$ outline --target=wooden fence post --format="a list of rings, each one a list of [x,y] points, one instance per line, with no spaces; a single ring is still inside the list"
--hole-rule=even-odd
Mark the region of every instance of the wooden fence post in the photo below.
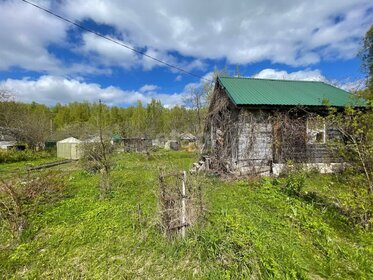
[[[186,217],[186,200],[185,202],[186,196],[186,173],[187,172],[183,171],[182,182],[182,192],[181,207],[182,205],[181,214],[181,234],[183,238],[185,237]]]

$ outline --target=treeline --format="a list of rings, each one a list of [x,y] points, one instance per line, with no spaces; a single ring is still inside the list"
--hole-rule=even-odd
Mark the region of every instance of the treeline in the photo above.
[[[9,135],[14,137],[19,141],[23,141],[27,143],[31,146],[35,146],[39,145],[47,140],[58,140],[68,136],[72,136],[82,138],[97,134],[99,119],[99,111],[101,105],[101,121],[105,130],[106,134],[110,135],[114,133],[119,134],[125,137],[149,137],[153,138],[162,135],[166,137],[171,134],[187,132],[197,135],[201,134],[202,128],[200,122],[201,114],[203,118],[207,110],[206,108],[187,108],[183,106],[178,106],[171,108],[167,108],[162,105],[160,101],[153,100],[148,104],[143,104],[139,101],[137,105],[125,108],[114,106],[111,107],[104,104],[84,102],[76,102],[64,105],[57,103],[53,108],[42,104],[34,103],[28,104],[12,101],[3,92],[0,102],[0,135]]]
[[[141,136],[154,137],[160,134],[169,134],[175,132],[179,133],[184,132],[199,134],[197,109],[188,109],[183,106],[178,106],[171,108],[164,107],[161,102],[153,99],[150,103],[145,105],[138,101],[136,106],[124,108],[115,106],[111,107],[102,104],[102,122],[106,128],[127,137],[137,137]],[[57,130],[65,129],[75,124],[85,124],[89,127],[94,127],[98,125],[99,103],[77,102],[64,105],[58,104],[50,109],[54,129]],[[201,110],[205,113],[205,109]]]

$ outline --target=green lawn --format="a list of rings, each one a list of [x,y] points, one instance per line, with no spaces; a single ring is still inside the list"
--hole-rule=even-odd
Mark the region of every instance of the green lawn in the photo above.
[[[42,207],[29,218],[30,224],[18,245],[7,244],[4,237],[0,249],[0,274],[5,279],[79,279],[292,279],[372,279],[373,256],[372,234],[349,224],[346,218],[334,210],[323,207],[294,196],[287,196],[276,181],[270,179],[224,182],[214,178],[204,178],[202,182],[208,211],[203,223],[189,230],[187,237],[183,240],[167,241],[157,227],[157,204],[156,199],[159,168],[164,167],[186,171],[196,159],[194,154],[183,152],[162,152],[158,152],[150,159],[141,154],[123,154],[118,156],[112,179],[114,187],[109,198],[99,201],[98,177],[81,171],[71,172],[66,197],[55,204]],[[317,184],[322,188],[338,188],[325,177],[316,174],[307,178],[307,188],[314,189]],[[145,223],[138,224],[137,208],[140,203]]]

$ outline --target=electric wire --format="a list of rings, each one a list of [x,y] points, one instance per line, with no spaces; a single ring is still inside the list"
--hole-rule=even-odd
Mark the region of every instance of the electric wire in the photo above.
[[[85,31],[93,34],[120,46],[130,50],[145,57],[153,60],[168,67],[179,71],[183,73],[208,82],[213,82],[209,79],[191,72],[162,60],[145,53],[125,44],[123,42],[113,39],[102,34],[74,21],[64,17],[52,11],[47,9],[27,0],[20,0],[23,2],[43,11],[53,16],[58,18],[63,21],[75,26]]]

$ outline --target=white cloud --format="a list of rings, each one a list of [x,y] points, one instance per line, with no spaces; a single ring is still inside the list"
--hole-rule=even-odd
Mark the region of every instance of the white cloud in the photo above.
[[[104,88],[98,84],[94,83],[87,83],[81,80],[62,78],[64,77],[44,75],[36,79],[30,79],[26,78],[21,80],[12,79],[8,79],[0,82],[0,88],[6,89],[14,93],[16,100],[28,103],[33,101],[49,105],[54,105],[58,102],[63,103],[67,103],[77,101],[87,101],[94,102],[101,98],[107,105],[118,105],[123,106],[134,105],[139,100],[144,103],[149,103],[152,98],[159,100],[167,107],[170,107],[183,104],[183,93],[166,94],[157,92],[158,87],[154,85],[145,85],[138,90],[124,90],[117,87],[111,86]]]
[[[112,42],[99,37],[91,33],[84,33],[82,37],[83,45],[79,50],[93,58],[94,62],[106,66],[111,66],[115,65],[120,66],[124,68],[129,68],[136,64],[140,58],[139,56],[129,49],[123,47]],[[132,45],[128,43],[126,45],[132,48],[136,48]],[[108,36],[111,39],[117,40],[115,38]]]
[[[340,80],[342,81],[328,79],[323,75],[319,69],[313,70],[302,70],[294,72],[288,72],[283,70],[279,70],[273,69],[268,68],[263,70],[256,74],[252,76],[253,78],[266,79],[302,80],[305,81],[321,81],[332,85],[350,92],[354,92],[362,89],[366,87],[366,82],[362,79],[351,80],[351,79]]]
[[[147,84],[143,86],[138,90],[141,92],[153,92],[158,89],[160,88],[156,85],[151,85]]]
[[[13,93],[16,100],[23,102],[30,103],[34,101],[48,105],[54,105],[58,102],[66,104],[67,103],[77,101],[82,101],[97,102],[99,98],[108,105],[128,106],[133,105],[140,101],[145,104],[149,103],[153,99],[160,100],[165,107],[172,107],[178,105],[183,105],[192,88],[200,88],[207,82],[203,79],[212,79],[214,72],[210,72],[197,82],[187,84],[181,92],[170,93],[162,93],[159,86],[150,84],[146,84],[139,88],[134,90],[128,90],[113,86],[103,87],[98,84],[85,82],[83,78],[70,79],[58,76],[45,75],[36,79],[26,78],[18,80],[16,79],[9,79],[0,81],[0,88],[7,90]],[[348,80],[340,82],[334,81],[328,81],[322,74],[320,70],[306,70],[289,73],[285,71],[279,71],[272,69],[265,69],[253,77],[260,78],[303,80],[324,81],[349,91],[363,88],[365,85],[362,80]]]
[[[66,25],[61,21],[46,14],[38,12],[33,7],[26,5],[20,1],[1,1],[0,6],[0,70],[5,70],[12,66],[18,66],[26,69],[40,71],[57,71],[61,65],[59,61],[53,54],[48,51],[49,44],[62,44],[65,36]],[[48,1],[37,1],[48,8],[50,6]]]
[[[153,48],[147,48],[145,52],[146,56],[142,55],[131,50],[132,49],[138,50],[139,47],[129,43],[123,42],[116,37],[108,36],[107,37],[113,40],[124,44],[130,48],[127,48],[90,33],[83,33],[82,38],[83,44],[77,50],[91,59],[92,62],[96,65],[101,65],[105,67],[118,66],[126,69],[130,69],[134,67],[142,67],[143,70],[148,71],[157,66],[163,66],[163,64],[148,57],[147,56],[150,56],[166,63],[174,65],[187,71],[191,71],[194,69],[204,69],[206,66],[202,60],[198,59],[194,59],[190,62],[184,61],[177,58],[173,55],[171,55],[166,52],[160,51]],[[171,71],[177,71],[177,70],[171,67]]]
[[[334,81],[330,83],[333,84],[333,85],[343,89],[350,92],[356,92],[356,91],[364,89],[366,86],[366,81],[362,79],[352,80],[346,79],[348,80],[340,81]]]
[[[179,0],[171,1],[164,0],[144,1],[116,0],[109,1],[93,0],[70,0],[60,1],[34,0],[42,6],[63,14],[74,20],[91,19],[96,22],[114,27],[112,38],[122,38],[126,44],[144,51],[148,54],[189,71],[206,67],[205,59],[226,59],[230,63],[244,64],[268,60],[272,62],[293,65],[308,65],[327,59],[347,59],[355,56],[361,39],[373,20],[373,13],[366,12],[373,7],[372,0],[331,0],[322,2],[314,0],[275,0],[238,0],[231,2],[223,0],[201,1],[194,0],[186,1]],[[54,75],[80,73],[92,74],[109,73],[112,66],[117,66],[125,68],[140,67],[144,70],[150,70],[159,64],[152,60],[90,34],[82,34],[82,40],[66,43],[66,33],[70,26],[55,18],[20,1],[6,0],[0,2],[0,70],[6,70],[13,66],[18,66],[24,69],[47,72]],[[52,44],[86,55],[82,61],[76,61],[71,66],[63,59],[55,57],[50,48]],[[189,57],[184,59],[174,53]]]
[[[271,79],[275,79],[294,80],[315,81],[327,81],[327,79],[322,75],[320,70],[302,70],[294,72],[288,73],[287,71],[281,70],[271,69],[267,68],[252,76],[254,77],[252,78]]]
[[[232,2],[221,0],[203,2],[195,0],[185,1],[176,1],[156,0],[144,3],[137,1],[100,1],[66,0],[62,8],[71,18],[84,19],[90,18],[97,22],[114,26],[124,37],[142,47],[151,47],[167,57],[169,51],[177,51],[183,55],[205,59],[227,58],[229,62],[243,64],[265,60],[292,65],[307,65],[318,62],[322,59],[345,58],[350,58],[356,55],[359,39],[363,36],[373,19],[373,14],[366,11],[373,6],[371,0],[360,0],[356,1],[346,0],[312,1],[282,0],[278,1],[266,0],[255,1],[239,0]]]

